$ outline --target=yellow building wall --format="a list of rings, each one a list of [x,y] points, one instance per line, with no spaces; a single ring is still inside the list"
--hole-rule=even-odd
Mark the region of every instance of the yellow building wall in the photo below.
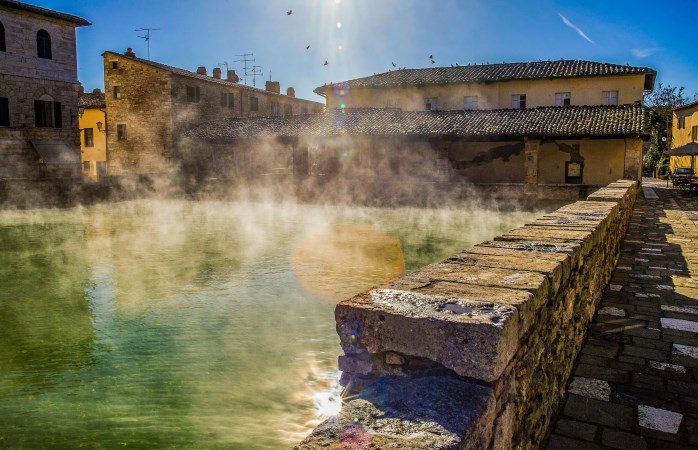
[[[511,95],[526,94],[526,107],[555,106],[555,93],[571,92],[571,105],[602,105],[602,91],[619,91],[618,104],[629,104],[642,101],[645,75],[637,75],[594,77],[582,77],[558,79],[520,80],[490,83],[465,83],[453,85],[432,85],[420,87],[409,87],[344,89],[328,86],[326,100],[327,108],[340,108],[342,104],[349,108],[369,107],[382,108],[391,106],[411,111],[425,110],[425,98],[437,98],[437,110],[455,110],[464,109],[464,96],[478,96],[478,109],[494,109],[511,108]]]
[[[98,108],[85,108],[82,117],[79,117],[79,121],[81,148],[81,159],[83,163],[83,177],[93,180],[98,180],[98,162],[102,162],[106,165],[106,125],[105,114]],[[85,134],[84,130],[90,128],[93,130],[93,140],[94,146],[90,147],[86,147],[85,142]],[[102,132],[97,128],[97,122],[102,122]],[[84,166],[89,163],[89,169]]]
[[[683,110],[675,111],[673,115],[672,126],[672,137],[671,148],[676,148],[694,142],[698,142],[698,136],[692,136],[692,126],[698,126],[698,106]],[[678,167],[691,167],[691,156],[672,156],[670,159],[670,170],[673,174],[674,169]],[[684,117],[685,123],[685,127],[679,128],[679,117]]]
[[[584,162],[582,184],[591,185],[604,185],[624,177],[626,147],[629,145],[629,140],[618,139],[612,140],[565,140],[541,143],[539,151],[538,160],[538,184],[565,184],[565,163],[581,158]]]

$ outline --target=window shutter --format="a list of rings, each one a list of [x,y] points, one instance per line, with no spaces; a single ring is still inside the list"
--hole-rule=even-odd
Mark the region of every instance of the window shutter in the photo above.
[[[8,98],[0,98],[0,126],[10,126],[9,115],[9,103]]]
[[[42,103],[39,99],[34,101],[35,109],[35,126],[38,127],[42,127],[44,126],[42,110]]]
[[[59,102],[55,102],[53,103],[54,113],[54,127],[57,128],[62,128],[62,124],[61,103]]]

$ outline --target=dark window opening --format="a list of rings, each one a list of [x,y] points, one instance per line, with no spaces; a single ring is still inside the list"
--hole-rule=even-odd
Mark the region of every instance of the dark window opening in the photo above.
[[[4,98],[0,97],[0,126],[10,126],[9,111],[9,102],[8,98]]]
[[[565,162],[565,184],[582,184],[583,176],[584,162],[574,161]]]
[[[84,132],[84,143],[85,147],[93,147],[94,145],[94,140],[93,129],[91,128],[87,128],[83,130]]]
[[[0,51],[6,52],[5,35],[5,31],[4,26],[1,21],[0,24]]]
[[[691,135],[693,143],[694,142],[698,141],[698,126],[692,126]]]
[[[126,129],[126,125],[124,124],[117,124],[117,141],[125,141],[127,138]]]
[[[250,96],[250,111],[258,111],[258,98],[255,96]]]
[[[117,69],[118,67],[118,61],[112,61],[111,63],[112,69]]]
[[[221,93],[221,106],[230,108],[234,107],[234,94],[232,93]]]
[[[114,86],[113,89],[113,98],[115,99],[119,99],[120,97],[120,86]]]
[[[45,30],[42,29],[37,32],[37,57],[45,59],[52,59],[51,44],[51,39],[49,33]]]
[[[35,127],[49,127],[62,128],[62,110],[60,102],[55,102],[39,100],[35,100]]]
[[[187,102],[194,103],[198,103],[200,100],[200,88],[198,87],[186,86],[187,100]]]

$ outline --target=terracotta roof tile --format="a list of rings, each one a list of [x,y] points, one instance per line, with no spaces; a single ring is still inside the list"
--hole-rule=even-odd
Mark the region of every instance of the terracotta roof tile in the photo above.
[[[534,136],[557,138],[568,137],[620,137],[643,136],[648,133],[647,115],[642,105],[625,105],[621,106],[585,106],[543,107],[523,109],[436,111],[402,111],[398,109],[348,109],[344,112],[335,110],[320,114],[299,115],[282,118],[245,118],[223,119],[205,123],[188,130],[187,135],[193,138],[210,141],[222,141],[263,136],[331,136],[345,134],[384,136],[447,136],[487,140],[492,138]]]
[[[84,108],[106,108],[105,95],[102,93],[86,93],[78,96],[78,106]]]
[[[364,88],[379,88],[405,86],[435,85],[518,80],[578,77],[645,74],[656,75],[656,71],[650,68],[581,60],[558,60],[553,61],[525,62],[429,68],[415,69],[404,69],[391,71],[323,86],[317,88],[313,91],[321,96],[329,88],[339,89]]]

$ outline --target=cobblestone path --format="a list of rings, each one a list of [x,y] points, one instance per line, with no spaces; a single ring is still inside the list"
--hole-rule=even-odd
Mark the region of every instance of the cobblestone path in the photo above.
[[[558,419],[547,446],[547,450],[604,449],[698,449],[698,198],[667,187],[665,182],[644,179],[644,194],[639,195],[617,267],[605,292],[574,372]]]

